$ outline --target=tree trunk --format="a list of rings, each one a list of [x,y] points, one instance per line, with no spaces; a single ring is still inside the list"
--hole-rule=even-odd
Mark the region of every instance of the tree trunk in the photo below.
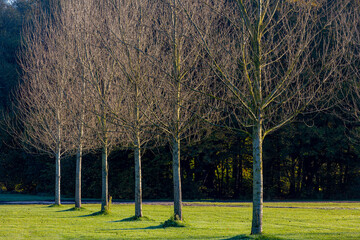
[[[182,221],[182,202],[181,183],[180,162],[180,142],[179,138],[174,138],[173,141],[173,173],[174,193],[174,216],[176,220],[178,220]]]
[[[82,145],[80,142],[76,158],[76,177],[75,196],[75,207],[77,208],[81,208],[81,178],[82,160]]]
[[[135,217],[142,217],[142,187],[141,176],[142,178],[141,169],[141,158],[140,139],[138,135],[136,141],[135,147],[136,146],[134,155],[135,165]]]
[[[56,152],[56,157],[55,155],[56,161],[56,166],[55,183],[55,205],[61,205],[60,194],[61,190],[60,192],[61,175],[61,171],[60,168],[61,168],[60,164],[61,160],[60,153],[60,148],[58,145]]]
[[[255,124],[253,135],[253,212],[252,227],[251,234],[262,234],[262,227],[263,205],[263,180],[262,157],[262,129],[261,118],[260,121]]]
[[[58,110],[57,112],[57,134],[56,151],[55,156],[56,160],[56,164],[55,183],[55,205],[61,205],[61,199],[60,201],[61,195],[61,151],[61,130],[59,122],[60,116],[60,114]]]
[[[78,150],[76,158],[76,173],[75,194],[75,207],[77,208],[81,208],[81,194],[82,186],[81,182],[82,162],[83,141],[84,131],[84,127],[85,109],[84,105],[81,105],[80,120],[78,127],[79,127],[78,138]],[[85,96],[86,82],[83,77],[83,82],[81,92],[81,97],[83,100]],[[84,77],[84,72],[83,75]]]
[[[101,212],[108,211],[109,209],[109,205],[108,186],[108,160],[107,162],[108,155],[108,151],[107,146],[108,145],[104,144],[102,152],[102,197]]]

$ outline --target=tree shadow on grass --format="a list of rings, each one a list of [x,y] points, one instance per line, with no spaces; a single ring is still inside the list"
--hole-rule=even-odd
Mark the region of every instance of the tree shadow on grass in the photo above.
[[[164,229],[163,225],[161,224],[156,226],[152,226],[141,228],[128,228],[114,229],[115,230],[151,230],[160,229]]]
[[[74,212],[81,211],[85,211],[88,209],[81,207],[82,208],[73,207],[73,208],[62,210],[56,212]]]
[[[116,229],[119,230],[144,230],[159,229],[163,229],[171,227],[173,228],[175,227],[179,228],[180,227],[185,227],[188,225],[183,222],[171,220],[168,220],[156,226],[151,226],[143,228],[128,228]],[[134,216],[132,217],[127,218],[117,221],[111,221],[114,222],[121,222],[140,221],[155,221],[147,217],[143,217],[139,218]]]
[[[60,208],[64,205],[59,204],[61,205],[57,204],[51,204],[45,207],[50,208]]]
[[[87,217],[102,216],[106,216],[111,214],[107,211],[98,211],[100,212],[95,212],[91,214],[80,216],[77,217]]]
[[[240,235],[228,238],[222,239],[223,240],[284,240],[281,238],[269,235],[249,235],[243,234],[241,235]]]
[[[111,221],[112,222],[126,222],[141,221],[153,221],[155,220],[151,219],[150,218],[145,216],[141,217],[132,216],[132,217],[121,219],[123,220]]]
[[[223,240],[249,240],[253,238],[251,238],[244,234],[245,235],[240,235],[228,238],[222,239]]]

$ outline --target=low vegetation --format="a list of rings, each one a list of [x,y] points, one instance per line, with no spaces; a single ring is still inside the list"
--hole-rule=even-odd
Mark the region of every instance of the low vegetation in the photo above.
[[[113,204],[109,215],[98,215],[99,206],[95,204],[83,204],[84,208],[80,211],[72,211],[72,205],[64,205],[54,208],[50,208],[46,205],[0,205],[0,239],[226,239],[230,240],[245,239],[268,239],[272,240],[291,239],[360,239],[359,221],[360,217],[360,202],[303,202],[265,203],[264,214],[264,236],[254,236],[248,235],[251,223],[251,203],[230,203],[192,202],[193,206],[184,206],[186,221],[185,227],[170,227],[164,228],[163,224],[172,214],[172,206],[154,205],[143,205],[144,217],[139,221],[132,221],[134,204]],[[198,206],[201,204],[210,206]]]

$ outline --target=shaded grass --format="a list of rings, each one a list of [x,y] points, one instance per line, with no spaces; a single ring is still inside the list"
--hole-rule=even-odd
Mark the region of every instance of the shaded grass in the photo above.
[[[83,207],[78,208],[80,207],[74,207],[67,210],[68,211],[83,211],[87,209]]]
[[[264,235],[252,236],[245,235],[241,235],[225,239],[223,240],[255,240],[253,239],[258,240],[283,240],[280,238],[265,234]]]
[[[177,220],[173,215],[172,217],[161,224],[161,225],[163,228],[174,227],[185,227],[186,225],[185,221],[183,221]]]
[[[316,208],[307,208],[313,206],[313,203],[296,203],[299,208],[264,208],[264,236],[250,236],[251,220],[251,205],[244,207],[205,207],[185,206],[183,210],[187,225],[180,228],[163,228],[162,224],[172,214],[173,210],[171,206],[161,206],[143,205],[144,214],[152,221],[131,221],[134,211],[134,205],[112,205],[111,214],[99,216],[100,204],[83,204],[89,214],[85,215],[83,211],[71,211],[68,206],[61,206],[54,208],[38,205],[0,205],[0,239],[124,239],[224,239],[233,240],[242,239],[277,240],[292,239],[296,240],[301,239],[329,240],[334,239],[360,239],[360,210],[356,209],[357,202],[353,206],[345,204],[346,210],[340,202],[332,205],[333,209],[320,208],[328,206],[316,203]]]
[[[153,220],[146,216],[139,217],[135,216],[133,216],[131,217],[122,219],[121,221],[120,219],[120,222],[124,222],[139,221],[153,221]]]
[[[47,207],[52,208],[62,207],[64,205],[58,204],[52,204]]]
[[[106,211],[101,211],[95,212],[91,214],[82,216],[78,216],[81,217],[88,217],[101,216],[105,216],[110,215],[110,211],[108,210],[104,210]]]
[[[57,212],[61,212],[74,211],[87,211],[87,209],[83,207],[77,208],[79,207],[75,207],[68,209],[59,211]]]

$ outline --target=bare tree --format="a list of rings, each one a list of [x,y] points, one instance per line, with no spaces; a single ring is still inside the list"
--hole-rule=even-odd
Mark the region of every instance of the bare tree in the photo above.
[[[348,45],[344,45],[344,47],[350,50],[350,54],[349,54],[347,59],[348,63],[350,76],[347,79],[351,81],[352,91],[352,95],[351,93],[352,98],[350,102],[353,104],[350,111],[352,112],[354,117],[358,122],[360,119],[360,88],[359,84],[360,78],[360,70],[359,66],[360,62],[360,18],[359,13],[360,11],[358,3],[353,3],[350,10],[355,9],[355,11],[351,11],[347,14],[347,18],[345,16],[340,23],[340,27],[345,25],[350,28],[345,28],[345,32],[349,34],[350,33]],[[350,20],[351,24],[347,24],[346,19],[351,19]]]
[[[89,111],[86,111],[86,107],[92,104],[92,100],[90,94],[88,93],[90,73],[87,70],[83,64],[83,58],[84,56],[83,47],[87,40],[88,33],[86,29],[90,23],[89,8],[90,6],[83,1],[61,1],[62,11],[61,19],[64,30],[64,35],[66,36],[68,49],[69,49],[68,54],[71,59],[68,63],[72,65],[72,77],[68,84],[68,94],[67,105],[75,131],[71,139],[76,149],[76,168],[75,191],[75,208],[81,208],[81,182],[82,160],[82,155],[96,147],[96,142],[94,138],[95,133],[94,131],[96,124],[94,114]]]
[[[111,112],[114,123],[122,128],[126,137],[121,141],[134,150],[135,176],[135,218],[142,217],[142,199],[141,156],[143,147],[151,138],[150,127],[151,123],[146,116],[149,107],[146,102],[147,97],[152,81],[149,80],[149,73],[152,70],[148,55],[151,55],[152,41],[152,33],[151,22],[153,15],[153,6],[152,1],[144,0],[139,0],[130,2],[122,0],[114,0],[110,9],[104,17],[111,33],[110,39],[103,39],[102,43],[106,46],[106,49],[116,63],[116,80],[113,87],[116,89],[119,103],[115,106],[108,106],[109,111]]]
[[[115,113],[109,110],[113,109],[117,110],[117,104],[122,103],[118,99],[123,97],[116,92],[114,85],[117,79],[116,66],[115,61],[106,49],[109,45],[103,43],[102,39],[109,41],[110,37],[109,27],[104,16],[109,13],[111,4],[107,2],[89,1],[71,1],[68,8],[74,8],[73,14],[79,18],[78,20],[81,24],[79,29],[81,37],[76,39],[77,59],[80,68],[83,73],[81,76],[83,86],[81,87],[86,93],[84,94],[92,99],[82,104],[82,111],[92,114],[96,119],[96,126],[91,130],[95,132],[98,145],[102,150],[102,197],[101,211],[106,213],[109,209],[108,174],[108,157],[114,146],[118,144],[121,133],[115,124],[112,117]]]
[[[83,26],[77,7],[66,4],[70,2],[56,1],[44,10],[40,5],[31,23],[25,31],[25,45],[22,57],[22,66],[24,73],[24,83],[19,90],[17,111],[20,124],[25,126],[25,135],[17,131],[17,136],[25,143],[43,151],[53,151],[57,159],[56,166],[56,204],[60,204],[60,157],[66,153],[70,155],[76,152],[76,166],[75,207],[81,208],[81,163],[83,151],[91,149],[94,145],[94,133],[89,131],[89,126],[94,127],[94,115],[84,109],[91,101],[87,92],[85,79],[89,74],[81,63],[82,58],[77,43],[82,36],[80,30]],[[53,130],[53,141],[57,141],[54,151],[51,139],[45,137]],[[56,118],[52,119],[51,112],[55,113]],[[85,130],[85,121],[88,126]],[[46,11],[51,10],[51,15]],[[36,120],[38,118],[42,121]]]
[[[341,42],[341,46],[346,54],[343,64],[343,68],[339,69],[339,75],[341,74],[346,80],[343,85],[339,88],[340,92],[338,95],[340,104],[339,108],[341,112],[340,116],[346,124],[357,122],[360,120],[360,90],[359,86],[360,72],[359,66],[360,62],[360,18],[359,11],[360,13],[359,3],[353,0],[346,10],[345,14],[341,15],[335,25],[336,30],[344,36]],[[350,132],[350,139],[355,141],[358,145],[359,134],[358,129],[356,128]],[[340,114],[337,111],[336,115]]]
[[[60,9],[53,5],[53,17],[49,18],[46,12],[39,9],[34,9],[34,16],[29,26],[24,32],[24,46],[21,59],[20,64],[24,73],[23,83],[19,88],[16,98],[16,116],[22,131],[18,129],[13,129],[16,136],[28,150],[35,149],[49,154],[54,157],[56,161],[55,188],[55,204],[60,205],[60,182],[61,177],[60,168],[60,164],[61,156],[71,151],[73,147],[69,137],[73,129],[68,117],[69,112],[65,104],[66,100],[67,83],[70,77],[71,71],[69,71],[69,59],[67,55],[67,51],[66,40],[62,34],[62,28],[58,21]]]
[[[304,111],[311,105],[316,108],[316,104],[330,98],[334,88],[333,81],[336,77],[336,70],[343,56],[343,52],[337,43],[341,40],[341,36],[336,36],[332,29],[334,21],[341,14],[348,1],[309,1],[236,0],[232,1],[203,1],[203,9],[202,16],[206,19],[207,25],[211,25],[213,30],[209,38],[205,39],[203,26],[192,23],[198,34],[199,40],[208,54],[212,68],[219,80],[218,87],[227,90],[220,95],[209,93],[205,94],[223,99],[224,106],[223,110],[229,115],[226,126],[234,130],[248,133],[253,138],[253,207],[252,234],[262,234],[263,198],[263,189],[262,148],[265,137],[272,132],[290,122],[300,113]]]
[[[203,52],[199,45],[195,40],[194,33],[191,23],[187,18],[187,14],[194,22],[199,23],[201,9],[198,3],[194,1],[184,1],[180,4],[178,0],[163,0],[157,2],[156,10],[154,14],[153,26],[154,30],[154,46],[156,50],[152,55],[156,83],[151,90],[152,95],[148,101],[148,103],[152,108],[150,119],[162,132],[168,136],[168,140],[171,146],[173,167],[174,203],[174,220],[183,220],[182,207],[181,172],[180,169],[180,149],[181,141],[185,139],[190,139],[200,135],[201,131],[200,126],[200,118],[206,118],[211,116],[212,112],[209,107],[210,106],[203,95],[197,94],[196,91],[205,91],[205,87],[209,85],[204,83],[209,79],[202,64]],[[181,8],[182,4],[186,6],[186,12]]]

